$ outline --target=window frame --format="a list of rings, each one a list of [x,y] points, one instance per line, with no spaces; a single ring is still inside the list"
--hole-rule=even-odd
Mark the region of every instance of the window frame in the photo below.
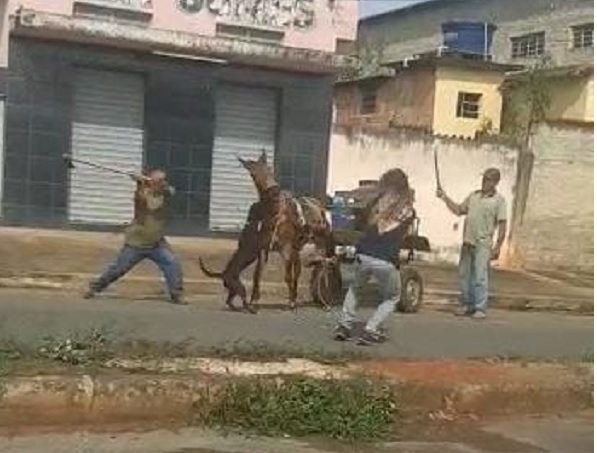
[[[575,25],[570,27],[571,37],[571,48],[575,50],[591,49],[594,48],[594,22],[590,22],[592,23],[587,23]],[[588,41],[587,35],[590,31],[590,44],[587,45]],[[581,35],[577,35],[578,32]],[[581,38],[578,41],[577,38]]]
[[[545,31],[540,31],[512,37],[511,36],[510,41],[511,46],[510,50],[512,59],[520,59],[539,58],[545,55],[546,45],[546,35]]]
[[[375,115],[378,111],[378,86],[359,86],[359,114],[364,116],[369,115]],[[370,106],[371,100],[372,98],[372,103]],[[370,108],[365,108],[367,106]]]
[[[482,101],[483,95],[482,93],[477,93],[462,91],[458,91],[457,99],[456,112],[456,118],[467,119],[475,120],[481,118]],[[466,97],[474,97],[475,99],[471,100],[467,100]],[[474,114],[470,108],[471,106],[474,106]],[[469,107],[469,110],[466,108]]]

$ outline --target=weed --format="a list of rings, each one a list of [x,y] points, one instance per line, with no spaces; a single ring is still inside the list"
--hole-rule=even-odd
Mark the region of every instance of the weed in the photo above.
[[[4,376],[10,373],[13,363],[23,357],[23,349],[13,340],[0,340],[0,376]]]
[[[101,363],[111,357],[108,337],[103,329],[97,329],[95,328],[88,331],[76,332],[66,337],[46,337],[38,351],[38,355],[43,358],[58,361],[69,365],[82,366],[87,366]]]
[[[594,363],[594,352],[593,348],[589,348],[583,352],[581,356],[581,362],[584,363]]]
[[[249,378],[234,382],[230,382],[212,393],[206,391],[196,405],[196,422],[202,425],[270,436],[300,436],[320,435],[343,440],[371,440],[385,437],[391,432],[394,422],[395,411],[394,396],[389,386],[363,379],[341,380],[321,380],[295,377],[287,379]]]

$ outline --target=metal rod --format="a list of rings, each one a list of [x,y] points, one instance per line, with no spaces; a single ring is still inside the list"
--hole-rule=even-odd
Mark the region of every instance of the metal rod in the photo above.
[[[62,154],[65,161],[77,163],[85,165],[101,170],[117,174],[124,175],[131,177],[135,173],[121,170],[99,164],[89,161],[81,159],[75,158],[67,154]]]

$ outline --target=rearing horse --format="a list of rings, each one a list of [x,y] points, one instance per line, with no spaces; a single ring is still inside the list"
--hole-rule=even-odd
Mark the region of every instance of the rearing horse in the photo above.
[[[237,295],[241,297],[246,307],[257,304],[260,298],[260,286],[263,264],[267,262],[270,250],[275,250],[279,252],[284,262],[284,278],[288,287],[290,308],[295,309],[298,295],[298,283],[301,273],[300,251],[309,241],[313,241],[318,252],[326,256],[333,256],[334,248],[331,227],[326,219],[325,210],[318,200],[308,197],[294,198],[290,192],[281,190],[267,161],[265,150],[257,160],[238,159],[248,171],[258,192],[259,200],[251,206],[249,218],[239,240],[239,247],[222,273],[211,272],[199,261],[203,271],[209,276],[222,278],[229,293],[227,303]],[[253,279],[253,285],[250,305],[246,301],[244,286],[240,280],[240,272],[256,261]],[[252,219],[251,213],[256,213]]]

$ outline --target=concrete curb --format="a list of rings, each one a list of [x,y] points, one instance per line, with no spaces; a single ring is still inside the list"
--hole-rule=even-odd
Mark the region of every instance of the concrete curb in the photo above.
[[[490,298],[490,305],[495,308],[517,311],[535,311],[562,312],[586,315],[594,315],[594,298],[535,295],[508,293],[491,293]],[[30,275],[0,276],[0,288],[23,289],[58,290],[73,292],[82,292],[90,280],[96,276],[89,274],[66,274],[34,273]],[[116,297],[121,297],[139,299],[152,299],[162,293],[162,284],[157,278],[153,279],[144,277],[128,277],[114,287],[118,290],[107,293]],[[195,296],[216,295],[223,294],[222,284],[217,280],[211,279],[189,279],[185,283],[187,293],[190,297]],[[432,306],[447,307],[458,303],[459,295],[458,291],[444,290],[437,288],[424,288],[424,306]],[[286,284],[280,282],[262,281],[262,295],[267,298],[285,298],[287,294]],[[306,285],[302,284],[298,287],[300,294],[307,295],[309,290]],[[250,281],[245,280],[246,286],[250,287]]]
[[[466,414],[481,416],[515,413],[519,414],[554,413],[586,409],[592,402],[592,369],[549,364],[530,367],[519,364],[492,364],[467,362],[447,364],[440,362],[377,362],[356,364],[337,368],[339,373],[366,374],[384,377],[395,383],[402,411],[443,419]],[[139,372],[132,374],[110,370],[98,375],[59,375],[24,377],[6,377],[0,381],[0,426],[10,427],[70,425],[80,423],[107,424],[111,423],[176,421],[186,424],[193,411],[193,407],[206,389],[215,390],[225,382],[246,374],[235,375],[220,372],[208,373],[189,367],[177,373]],[[282,375],[273,371],[270,364],[269,371],[259,375],[284,380]],[[266,365],[252,363],[253,370]]]

